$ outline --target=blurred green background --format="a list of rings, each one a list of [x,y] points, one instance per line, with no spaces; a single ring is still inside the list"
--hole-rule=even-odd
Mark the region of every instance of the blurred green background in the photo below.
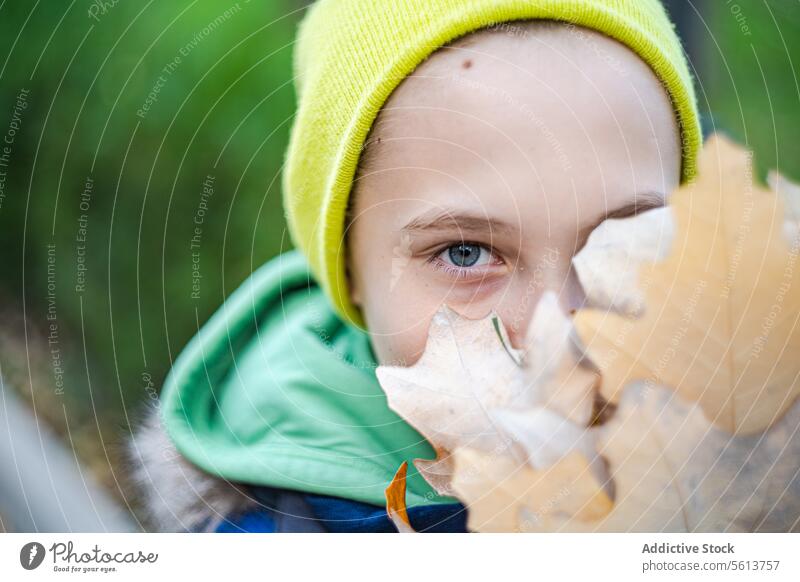
[[[254,268],[289,247],[280,200],[280,173],[295,103],[290,60],[296,27],[308,2],[290,0],[49,2],[13,0],[0,3],[0,134],[14,128],[0,192],[0,372],[73,447],[113,491],[119,460],[117,444],[133,422],[138,406],[155,396],[173,359],[205,320]],[[771,167],[800,180],[800,87],[795,66],[800,64],[800,6],[796,0],[668,2],[686,46],[697,80],[699,103],[708,121],[754,149],[761,173]]]

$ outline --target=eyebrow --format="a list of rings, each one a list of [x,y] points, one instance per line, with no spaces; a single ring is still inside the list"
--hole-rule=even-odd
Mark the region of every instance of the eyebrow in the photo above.
[[[463,211],[445,209],[432,214],[424,214],[414,218],[401,229],[404,232],[447,231],[474,232],[494,232],[500,234],[517,233],[518,229],[511,224],[497,219],[482,215],[462,212]]]
[[[518,234],[518,229],[509,223],[483,215],[472,214],[453,209],[446,209],[432,214],[426,214],[413,218],[400,230],[404,232],[451,231],[456,230],[462,232],[496,232],[500,234]],[[662,207],[666,204],[664,195],[655,191],[646,191],[635,195],[633,201],[625,204],[603,215],[588,225],[580,229],[579,236],[587,236],[605,220],[615,218],[626,218],[648,210]]]

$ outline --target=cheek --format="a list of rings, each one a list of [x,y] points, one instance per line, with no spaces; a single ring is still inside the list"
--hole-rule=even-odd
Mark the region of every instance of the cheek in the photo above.
[[[386,245],[386,237],[376,236],[372,238],[376,244],[353,246],[351,271],[358,293],[359,303],[378,363],[382,365],[408,366],[413,364],[419,357],[424,349],[430,320],[436,309],[437,302],[424,282],[420,282],[412,271],[413,264],[403,256],[392,252],[391,244]]]
[[[362,308],[373,346],[379,364],[386,365],[408,366],[413,364],[418,360],[425,348],[430,321],[437,306],[422,294],[392,292],[379,294],[365,294],[365,300]]]

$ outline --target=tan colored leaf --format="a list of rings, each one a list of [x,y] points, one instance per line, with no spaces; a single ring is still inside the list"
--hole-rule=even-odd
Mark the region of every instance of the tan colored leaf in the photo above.
[[[795,403],[782,418],[764,434],[735,436],[711,425],[697,405],[684,403],[669,389],[635,384],[628,389],[613,419],[608,424],[596,429],[599,450],[607,460],[616,487],[614,508],[602,520],[587,520],[577,513],[570,518],[561,516],[559,524],[549,523],[547,529],[536,527],[538,531],[586,531],[711,532],[800,531],[800,399]]]
[[[579,363],[580,354],[575,345],[570,320],[560,309],[555,295],[549,291],[540,300],[522,350],[512,347],[497,316],[492,314],[481,320],[468,320],[445,306],[433,317],[425,351],[419,361],[412,367],[378,367],[377,374],[390,406],[430,441],[438,452],[436,460],[416,460],[415,465],[439,493],[448,491],[452,464],[447,454],[457,447],[469,447],[488,452],[499,453],[509,446],[508,439],[498,432],[490,411],[510,407],[518,409],[545,407],[558,412],[576,423],[588,425],[593,413],[597,376],[593,370]]]
[[[800,267],[783,234],[783,198],[753,184],[750,154],[718,136],[710,138],[701,156],[699,179],[674,193],[670,205],[676,223],[671,252],[665,260],[643,265],[640,275],[640,288],[644,289],[646,309],[641,318],[633,320],[600,310],[582,310],[575,316],[575,325],[592,359],[603,372],[602,393],[608,400],[616,401],[627,382],[640,379],[649,385],[672,386],[683,398],[700,403],[709,419],[721,427],[736,432],[757,432],[769,426],[791,405],[800,389]]]
[[[414,460],[414,464],[419,472],[438,494],[452,497],[453,493],[451,483],[451,477],[454,470],[453,457],[449,452],[443,449],[436,449],[436,457],[432,460],[418,458]]]
[[[496,444],[496,434],[486,414],[487,409],[526,396],[526,387],[517,362],[518,353],[512,351],[513,358],[503,349],[493,323],[494,313],[479,321],[467,320],[444,305],[436,314],[431,322],[425,351],[417,363],[410,367],[378,367],[376,374],[386,394],[389,406],[405,418],[437,448],[452,450],[457,444],[489,448]]]
[[[400,466],[391,482],[385,491],[386,503],[386,510],[390,519],[400,533],[416,533],[410,523],[407,512],[405,500],[406,490],[407,462],[403,462]]]
[[[453,487],[457,494],[468,506],[468,528],[473,531],[488,532],[516,532],[553,529],[569,516],[577,516],[585,520],[600,519],[611,510],[612,503],[608,496],[589,475],[589,468],[584,458],[577,452],[569,454],[550,467],[539,471],[506,455],[496,455],[462,447],[454,453],[456,470],[453,480]]]

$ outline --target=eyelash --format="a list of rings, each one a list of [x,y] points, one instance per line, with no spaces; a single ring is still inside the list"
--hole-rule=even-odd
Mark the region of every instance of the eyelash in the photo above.
[[[442,253],[460,245],[473,245],[479,247],[482,252],[488,252],[491,256],[490,260],[498,260],[503,264],[502,260],[492,247],[481,243],[470,241],[449,242],[446,246],[441,247],[431,255],[427,262],[432,265],[435,270],[439,270],[450,276],[457,278],[465,278],[473,275],[488,267],[497,265],[484,265],[477,267],[460,267],[446,263],[439,258]]]

